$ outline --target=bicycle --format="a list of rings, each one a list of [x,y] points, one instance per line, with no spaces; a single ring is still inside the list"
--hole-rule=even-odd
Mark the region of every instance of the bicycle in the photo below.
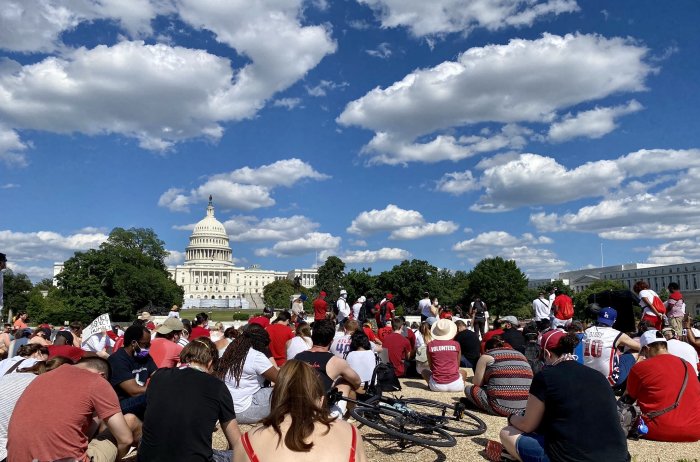
[[[486,432],[486,425],[484,421],[464,408],[462,402],[454,405],[425,399],[382,396],[381,392],[377,394],[369,396],[367,400],[356,400],[343,396],[335,387],[327,394],[331,405],[342,399],[357,406],[351,410],[351,415],[359,422],[369,427],[399,439],[400,446],[404,448],[407,442],[436,447],[453,447],[458,443],[453,433],[459,436],[475,436]]]

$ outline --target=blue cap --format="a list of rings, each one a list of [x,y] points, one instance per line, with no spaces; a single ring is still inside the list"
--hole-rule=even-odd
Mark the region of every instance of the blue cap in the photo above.
[[[307,300],[307,296],[304,294],[303,294],[298,298],[302,301],[306,301]]]
[[[617,311],[610,307],[605,307],[600,310],[598,314],[598,323],[604,325],[611,326],[615,323],[617,316]]]

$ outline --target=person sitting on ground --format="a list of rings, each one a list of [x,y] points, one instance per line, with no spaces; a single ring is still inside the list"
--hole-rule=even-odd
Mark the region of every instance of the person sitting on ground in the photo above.
[[[502,336],[504,332],[500,319],[496,319],[493,323],[492,328],[487,332],[480,337],[482,338],[481,345],[481,353],[485,352],[485,342],[491,338],[496,335]],[[549,322],[549,320],[546,321]]]
[[[58,357],[45,362],[41,361],[34,363],[31,367],[18,368],[17,373],[0,376],[0,461],[7,457],[6,447],[7,443],[7,431],[10,418],[18,400],[29,384],[39,375],[55,369],[64,364],[72,364],[70,359],[62,357]]]
[[[10,343],[8,355],[8,358],[11,358],[19,354],[20,348],[25,345],[29,344],[29,340],[32,335],[32,331],[28,328],[16,330],[14,338]]]
[[[568,332],[574,333],[579,339],[580,343],[576,347],[574,351],[574,355],[578,363],[584,364],[584,356],[583,341],[585,337],[585,329],[584,324],[580,321],[577,320],[572,322],[564,329]]]
[[[454,340],[457,331],[457,327],[454,322],[448,319],[439,319],[431,326],[431,333],[432,339],[427,345],[427,353],[430,369],[422,371],[421,375],[427,381],[430,391],[445,392],[455,392],[464,390],[466,372],[460,369],[461,352],[459,343]]]
[[[391,320],[386,320],[383,326],[379,327],[377,331],[377,337],[379,340],[383,342],[385,336],[393,332],[393,329]]]
[[[645,281],[637,281],[633,287],[633,292],[638,296],[640,305],[643,308],[642,319],[649,321],[656,330],[661,330],[663,323],[663,318],[666,309],[656,292],[650,289],[649,284]]]
[[[208,328],[208,324],[209,318],[207,314],[203,312],[196,314],[194,321],[192,321],[192,328],[188,340],[191,341],[197,338],[201,337],[205,337],[210,338],[211,333]]]
[[[658,330],[649,330],[642,335],[640,342],[644,359],[633,366],[628,377],[625,401],[630,403],[637,401],[644,421],[648,428],[647,434],[642,436],[649,440],[676,442],[691,442],[700,440],[700,383],[695,376],[692,366],[684,360],[669,353],[666,340]],[[662,410],[666,411],[652,418],[643,416]],[[671,407],[678,401],[677,407]]]
[[[269,387],[265,387],[265,381],[276,382],[278,371],[276,366],[265,354],[260,351],[266,349],[271,340],[267,331],[258,324],[249,324],[243,328],[241,335],[234,340],[226,349],[215,371],[214,375],[224,381],[232,398],[238,423],[256,423],[269,414],[270,410],[270,396],[273,390]]]
[[[155,338],[151,342],[149,353],[158,368],[166,368],[175,367],[179,361],[179,357],[182,347],[177,343],[184,328],[182,323],[178,317],[168,317],[156,330]]]
[[[180,335],[180,339],[177,343],[184,348],[189,342],[189,337],[191,333],[192,329],[191,321],[188,319],[180,319],[183,325],[183,329]]]
[[[98,356],[104,359],[108,359],[112,350],[115,345],[109,337],[106,331],[98,332],[82,340],[81,348],[88,352],[94,353]]]
[[[500,440],[509,454],[524,462],[536,461],[625,462],[630,460],[626,437],[620,424],[613,391],[601,374],[574,361],[572,352],[579,341],[575,334],[552,329],[543,334],[540,341],[546,367],[533,377],[525,412],[508,416],[508,425],[500,431]]]
[[[358,330],[351,335],[351,341],[349,347],[349,351],[346,355],[345,358],[349,365],[358,375],[362,383],[366,386],[371,381],[373,373],[377,363],[377,357],[367,336],[362,331]]]
[[[142,422],[146,403],[145,395],[148,380],[157,369],[157,367],[149,353],[151,341],[150,332],[141,325],[132,325],[125,331],[123,347],[109,357],[109,363],[111,367],[111,374],[110,381],[117,394],[121,408],[122,414],[133,414]]]
[[[392,332],[384,335],[382,342],[383,349],[387,350],[389,361],[393,366],[397,377],[404,377],[407,367],[407,362],[411,355],[411,346],[409,341],[402,333],[404,322],[400,318],[396,317],[391,320]]]
[[[416,364],[416,372],[422,376],[423,371],[429,371],[430,367],[427,355],[427,345],[432,341],[431,330],[431,325],[426,321],[422,321],[416,334],[416,352],[415,356]]]
[[[345,460],[352,462],[365,462],[366,458],[362,438],[353,426],[341,420],[329,417],[328,407],[324,398],[326,392],[319,377],[306,362],[291,359],[280,369],[279,380],[272,394],[272,412],[259,426],[243,434],[234,450],[234,462],[248,462],[278,460],[292,462],[303,461],[326,462]]]
[[[321,379],[325,394],[335,386],[343,395],[347,397],[361,386],[360,376],[350,367],[347,361],[334,355],[329,351],[335,332],[335,322],[331,320],[316,321],[312,332],[313,348],[300,353],[294,358],[308,363],[315,369]],[[334,416],[342,418],[345,413],[347,402],[341,399],[334,407],[333,412]]]
[[[368,320],[364,322],[363,326],[363,330],[369,339],[373,344],[377,346],[381,346],[382,344],[381,340],[378,338],[373,329],[372,322]]]
[[[359,324],[357,321],[350,319],[346,319],[342,326],[342,330],[335,334],[330,350],[334,355],[344,359],[346,355],[350,350],[351,337],[353,333],[359,330]]]
[[[493,415],[506,416],[523,411],[526,405],[533,376],[532,370],[525,356],[520,352],[514,349],[500,336],[494,336],[486,342],[486,353],[479,358],[471,384],[467,384],[464,390],[467,402],[479,409]]]
[[[214,343],[217,349],[219,357],[222,357],[225,351],[228,346],[233,340],[239,336],[239,331],[234,327],[229,327],[225,329],[223,337]]]
[[[667,342],[667,349],[670,354],[683,359],[691,365],[695,376],[698,376],[698,364],[700,361],[697,351],[689,343],[681,341],[677,339],[675,331],[673,327],[667,327],[662,330],[662,333]]]
[[[469,331],[467,324],[462,320],[458,320],[454,322],[458,329],[454,339],[460,344],[461,355],[460,366],[475,370],[480,354],[481,348],[478,334],[470,329]]]
[[[300,352],[310,349],[313,345],[311,338],[311,329],[309,324],[305,322],[301,322],[297,324],[295,332],[295,337],[289,340],[286,345],[286,354],[287,360],[292,359]]]
[[[40,345],[47,346],[52,345],[51,338],[51,329],[44,327],[39,327],[34,330],[33,336],[29,339],[28,343],[31,344],[35,343]]]
[[[100,357],[85,357],[76,365],[64,364],[52,372],[40,375],[32,381],[18,400],[9,423],[7,449],[8,461],[92,460],[110,462],[121,459],[135,440],[127,420],[134,417],[122,415],[116,393],[108,382],[110,370],[108,362]],[[50,402],[51,412],[61,419],[37,418],[37,406],[43,406]],[[102,423],[107,429],[92,437]],[[100,420],[95,423],[94,416]]]
[[[262,313],[258,316],[252,317],[248,320],[248,324],[257,324],[266,329],[270,324],[275,312],[273,308],[265,306]]]
[[[82,347],[82,337],[83,323],[79,321],[72,321],[69,326],[70,331],[73,335],[74,341],[73,346],[80,348]]]
[[[44,346],[36,344],[25,344],[18,349],[17,355],[9,357],[7,359],[0,361],[0,377],[12,373],[20,367],[29,367],[38,361],[47,361],[49,354],[48,348]]]
[[[515,316],[506,316],[501,319],[501,325],[504,333],[499,336],[515,350],[524,353],[526,340],[522,332],[518,328],[520,324],[518,320]]]
[[[612,387],[622,387],[629,373],[637,358],[637,353],[640,349],[639,343],[632,339],[626,334],[620,332],[612,327],[617,317],[617,311],[607,306],[599,311],[597,324],[585,330],[584,345],[584,365],[600,372],[609,382]],[[618,348],[625,346],[634,353],[619,354]]]
[[[291,317],[288,311],[281,311],[272,324],[265,328],[270,337],[269,348],[278,368],[287,360],[286,353],[286,345],[288,341],[294,338],[295,334],[290,325]]]
[[[60,331],[56,333],[53,345],[47,347],[49,354],[49,359],[56,357],[62,357],[70,359],[71,363],[76,363],[85,356],[95,355],[93,353],[89,353],[79,348],[73,346],[73,337],[70,331]]]
[[[137,454],[137,461],[159,462],[199,460],[218,462],[231,461],[233,453],[229,450],[212,450],[212,434],[216,429],[216,423],[220,423],[223,433],[231,448],[238,441],[241,435],[237,422],[231,395],[223,382],[211,375],[218,356],[216,346],[204,336],[188,344],[180,353],[181,366],[176,368],[160,369],[153,375],[147,391],[147,409],[143,426],[143,436]]]
[[[216,322],[214,326],[214,329],[210,330],[210,339],[215,343],[223,338],[225,329],[224,324],[221,322]]]

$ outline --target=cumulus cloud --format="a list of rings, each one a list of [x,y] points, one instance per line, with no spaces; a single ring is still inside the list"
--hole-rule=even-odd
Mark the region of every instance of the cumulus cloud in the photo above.
[[[514,236],[504,231],[491,231],[480,234],[474,238],[456,243],[452,249],[466,256],[468,261],[473,265],[483,259],[498,256],[511,260],[515,260],[518,266],[530,277],[550,277],[566,268],[567,262],[560,260],[554,252],[540,246],[554,243],[551,238],[544,236],[537,236],[527,233],[519,237]]]
[[[373,263],[377,261],[395,261],[408,259],[411,255],[408,251],[398,248],[385,248],[387,247],[376,250],[361,250],[349,251],[340,257],[344,262],[352,264],[363,263]]]
[[[347,228],[347,232],[363,236],[385,231],[391,231],[389,239],[417,239],[425,236],[450,234],[458,229],[458,225],[450,221],[439,221],[435,223],[427,223],[420,212],[413,210],[406,210],[390,203],[386,208],[381,210],[375,209],[361,213],[352,221],[351,226]]]
[[[693,239],[684,239],[669,241],[651,249],[647,262],[652,264],[665,265],[693,262],[700,260],[700,238],[696,237]]]
[[[625,105],[612,107],[597,108],[588,111],[584,111],[575,115],[567,114],[562,120],[551,125],[549,130],[548,139],[554,142],[562,142],[577,137],[600,138],[617,128],[616,119],[622,116],[642,110],[643,106],[634,99]]]
[[[9,166],[15,166],[22,167],[27,165],[25,150],[29,147],[27,143],[22,142],[17,132],[9,129],[0,124],[0,161]]]
[[[230,235],[231,241],[237,242],[258,241],[288,241],[300,238],[318,229],[319,224],[304,216],[299,215],[295,215],[290,217],[277,217],[267,218],[257,221],[258,220],[239,221],[235,219],[228,220],[223,223]],[[231,233],[233,227],[235,222],[238,228],[242,228],[239,232]]]
[[[470,191],[480,189],[478,182],[474,177],[471,171],[468,170],[463,172],[453,172],[444,174],[442,178],[438,181],[435,189],[438,191],[445,192],[455,195],[460,195]]]
[[[278,242],[270,248],[261,248],[255,250],[255,254],[262,257],[269,256],[276,256],[281,257],[294,256],[323,251],[331,251],[338,248],[341,242],[341,238],[327,233],[311,232],[299,238]]]
[[[483,28],[492,31],[514,26],[529,26],[536,20],[544,16],[575,12],[579,10],[575,0],[549,0],[545,1],[513,0],[500,0],[485,2],[465,0],[358,0],[358,2],[370,6],[376,13],[384,28],[407,27],[414,36],[421,36],[459,32],[468,32],[475,28]]]
[[[516,136],[492,139],[484,146],[468,138],[462,139],[438,131],[486,122],[507,124],[528,123],[552,123],[563,109],[586,102],[598,100],[614,94],[644,91],[646,77],[656,70],[644,61],[649,50],[628,39],[581,34],[554,35],[546,34],[536,40],[513,39],[507,44],[470,48],[454,61],[446,61],[432,68],[416,70],[386,88],[375,88],[360,98],[349,103],[337,119],[338,123],[345,126],[357,126],[374,131],[376,136],[362,149],[364,154],[370,156],[370,162],[395,164],[416,161],[458,160],[478,152],[506,147],[503,142]]]
[[[175,266],[184,262],[186,254],[182,252],[174,250],[168,250],[168,254],[166,258],[165,257],[165,262],[166,266]]]
[[[180,188],[172,188],[164,192],[159,199],[158,205],[174,211],[188,211],[190,205],[203,202],[208,200],[209,195],[214,195],[216,204],[226,209],[252,210],[275,205],[275,200],[270,196],[273,190],[281,186],[290,187],[303,180],[326,180],[329,176],[318,172],[305,162],[299,159],[294,158],[279,161],[256,168],[245,167],[226,173],[212,175],[201,185],[188,191]]]

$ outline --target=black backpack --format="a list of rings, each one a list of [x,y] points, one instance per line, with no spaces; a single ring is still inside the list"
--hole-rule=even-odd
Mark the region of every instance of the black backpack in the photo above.
[[[395,372],[394,366],[390,363],[382,363],[377,355],[376,358],[377,363],[373,372],[371,381],[367,390],[369,394],[380,394],[384,391],[392,392],[393,391],[401,391],[401,384]]]
[[[475,312],[477,316],[481,315],[483,317],[484,314],[486,310],[485,311],[485,306],[483,302],[480,300],[478,300],[474,302],[474,306]]]
[[[339,313],[338,307],[337,300],[330,303],[329,304],[330,310],[333,314],[337,316]]]

